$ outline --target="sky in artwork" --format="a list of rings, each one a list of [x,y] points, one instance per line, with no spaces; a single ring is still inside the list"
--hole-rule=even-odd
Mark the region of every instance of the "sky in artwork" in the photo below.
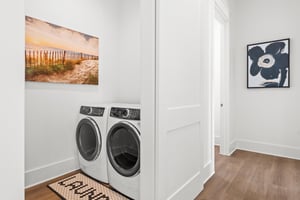
[[[38,48],[54,48],[83,53],[98,56],[99,42],[99,38],[82,33],[66,28],[49,23],[41,20],[26,16],[26,35],[25,39],[26,41],[26,46]]]

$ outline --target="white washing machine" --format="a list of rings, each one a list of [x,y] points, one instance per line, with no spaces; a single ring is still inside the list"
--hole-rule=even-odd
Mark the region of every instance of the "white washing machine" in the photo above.
[[[107,120],[109,112],[109,106],[105,105],[99,106],[81,106],[76,131],[76,142],[77,146],[80,169],[85,173],[93,178],[105,183],[108,183],[107,164],[106,142],[107,126]]]
[[[107,141],[108,169],[108,173],[109,183],[112,187],[130,198],[138,200],[140,195],[140,105],[116,104],[111,106],[110,113],[108,119],[108,123],[107,128],[108,132],[107,137]]]

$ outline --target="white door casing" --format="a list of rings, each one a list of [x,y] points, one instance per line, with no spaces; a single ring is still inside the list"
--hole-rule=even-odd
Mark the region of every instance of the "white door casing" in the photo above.
[[[221,92],[220,99],[222,106],[220,110],[220,153],[224,155],[230,155],[229,133],[230,129],[230,99],[229,101],[230,95],[230,77],[229,54],[230,49],[229,46],[229,9],[224,0],[214,0],[214,5],[213,18],[216,18],[220,23],[222,27],[221,46],[221,71],[220,69],[221,75],[221,86],[220,88]],[[212,145],[212,150],[214,147]]]
[[[140,11],[141,19],[141,64],[142,70],[141,109],[141,154],[140,195],[140,199],[145,200],[155,200],[156,198],[156,153],[156,80],[156,7],[156,0],[140,0],[141,12]]]

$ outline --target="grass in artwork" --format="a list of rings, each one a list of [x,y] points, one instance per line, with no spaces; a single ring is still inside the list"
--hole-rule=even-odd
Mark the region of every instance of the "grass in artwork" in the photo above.
[[[57,65],[49,65],[47,66],[43,65],[32,67],[27,67],[25,72],[26,76],[26,79],[29,80],[34,77],[40,75],[52,75],[55,73],[63,73],[69,70],[73,70],[74,68],[74,66],[72,65],[65,65],[59,64]]]
[[[92,84],[97,85],[98,83],[98,77],[95,75],[90,73],[88,76],[88,78],[85,83],[88,84]]]

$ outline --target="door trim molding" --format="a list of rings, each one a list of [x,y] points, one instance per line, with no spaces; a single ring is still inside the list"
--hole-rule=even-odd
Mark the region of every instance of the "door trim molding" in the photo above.
[[[156,133],[157,135],[156,126],[156,0],[148,1],[150,0],[140,0],[141,18],[141,71],[142,75],[141,98],[141,119],[141,132],[143,133],[140,138],[141,142],[141,160],[140,187],[140,199],[149,200],[157,199],[156,182],[157,173],[156,170]]]
[[[227,4],[222,0],[213,0],[213,19],[217,19],[224,27],[224,35],[222,51],[223,52],[222,59],[224,64],[221,70],[221,86],[222,84],[221,93],[221,102],[224,106],[222,107],[221,116],[221,124],[224,123],[224,126],[221,125],[220,146],[220,154],[229,155],[230,153],[229,135],[230,131],[230,57],[229,50],[230,52],[229,31],[229,10]],[[212,144],[212,149],[214,148],[214,144]],[[212,80],[213,73],[211,77]],[[213,59],[213,56],[210,58]],[[213,92],[210,93],[213,95]],[[213,138],[213,133],[212,136]]]

